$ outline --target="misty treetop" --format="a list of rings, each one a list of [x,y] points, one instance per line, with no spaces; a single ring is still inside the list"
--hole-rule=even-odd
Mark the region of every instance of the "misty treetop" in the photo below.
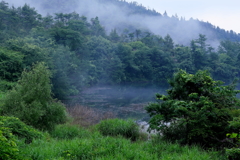
[[[232,31],[227,31],[211,24],[212,23],[200,21],[192,18],[187,20],[183,17],[177,15],[168,15],[166,10],[163,14],[157,12],[153,9],[150,9],[136,2],[128,2],[124,0],[70,0],[66,1],[62,0],[44,0],[40,1],[32,0],[23,0],[15,2],[12,0],[7,0],[16,5],[22,3],[22,7],[26,3],[31,5],[35,7],[37,11],[43,15],[59,13],[69,13],[76,12],[80,15],[86,16],[89,20],[94,17],[99,17],[101,23],[109,33],[114,27],[121,32],[126,28],[131,29],[131,32],[137,29],[146,29],[157,35],[165,36],[169,33],[175,42],[187,45],[192,39],[196,39],[200,33],[206,35],[211,43],[212,44],[216,43],[220,40],[240,41],[240,35]]]
[[[13,87],[19,79],[23,70],[31,68],[34,63],[41,62],[45,62],[52,73],[51,82],[54,96],[63,99],[70,95],[75,95],[84,88],[98,84],[118,84],[144,82],[159,85],[166,85],[167,81],[177,69],[183,69],[190,73],[194,73],[200,70],[208,70],[215,79],[222,80],[228,83],[240,76],[240,46],[239,42],[235,42],[235,34],[228,34],[231,41],[222,41],[219,47],[214,49],[207,41],[208,36],[201,34],[187,43],[189,45],[177,44],[170,34],[167,34],[167,29],[165,36],[156,35],[147,28],[137,27],[131,24],[121,24],[127,28],[120,30],[112,27],[110,31],[106,30],[113,25],[100,23],[105,20],[98,17],[89,18],[76,12],[48,14],[44,16],[38,13],[36,9],[26,4],[17,8],[9,6],[5,1],[0,1],[0,64],[0,90],[7,90]],[[138,7],[142,15],[145,15],[144,9],[137,4],[114,0],[116,4],[123,4],[131,8]],[[57,1],[49,1],[49,4],[55,4]],[[172,17],[164,17],[172,20],[168,21],[173,21]],[[154,12],[149,10],[145,12]]]

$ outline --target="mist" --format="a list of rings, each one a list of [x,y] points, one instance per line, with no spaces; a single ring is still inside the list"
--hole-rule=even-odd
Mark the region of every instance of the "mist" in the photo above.
[[[145,86],[141,86],[134,85],[118,85],[110,86],[106,85],[94,86],[86,89],[78,96],[76,96],[70,100],[63,102],[70,106],[74,106],[77,104],[84,106],[90,107],[102,114],[107,113],[113,113],[115,117],[122,118],[129,118],[140,119],[144,120],[149,118],[149,117],[144,108],[151,102],[156,102],[155,93],[166,94],[166,88],[158,87],[149,85]]]
[[[157,15],[146,15],[135,13],[128,7],[123,3],[127,2],[118,2],[123,4],[121,6],[105,0],[70,0],[66,1],[62,0],[52,0],[54,5],[50,2],[46,0],[39,1],[31,0],[6,0],[6,2],[16,7],[23,6],[25,3],[35,8],[38,12],[44,16],[48,14],[63,13],[68,13],[75,12],[88,18],[89,21],[92,18],[98,17],[102,25],[108,33],[113,29],[117,29],[118,33],[122,33],[124,29],[129,28],[134,29],[128,31],[131,32],[135,31],[135,29],[139,29],[150,32],[163,37],[169,34],[173,39],[176,45],[177,44],[189,45],[191,40],[198,38],[199,34],[207,35],[208,42],[211,46],[216,47],[219,45],[219,41],[217,39],[211,31],[206,29],[201,26],[199,21],[191,19],[189,20],[185,20],[182,18],[177,18],[176,16],[174,21],[171,15],[164,17],[161,14]]]

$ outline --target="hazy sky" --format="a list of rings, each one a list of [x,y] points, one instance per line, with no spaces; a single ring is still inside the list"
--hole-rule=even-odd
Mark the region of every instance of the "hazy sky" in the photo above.
[[[139,3],[148,8],[153,9],[162,14],[166,11],[167,11],[169,17],[170,16],[177,14],[179,18],[180,17],[185,17],[186,21],[187,20],[192,17],[192,18],[202,20],[206,22],[207,21],[214,25],[227,30],[232,30],[238,33],[240,33],[240,0],[125,0],[129,2],[130,2],[134,1]]]

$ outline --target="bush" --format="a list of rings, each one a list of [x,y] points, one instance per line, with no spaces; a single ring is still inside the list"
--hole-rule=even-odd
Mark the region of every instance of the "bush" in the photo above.
[[[227,86],[223,86],[221,81],[215,81],[212,79],[207,71],[198,71],[195,75],[189,74],[182,70],[180,70],[174,75],[173,80],[169,81],[172,88],[167,91],[168,95],[162,95],[158,94],[156,95],[157,103],[153,103],[146,107],[147,112],[150,114],[151,118],[149,123],[151,129],[161,130],[164,136],[171,140],[176,140],[185,144],[200,144],[206,147],[222,147],[230,145],[225,141],[226,137],[226,133],[231,133],[235,129],[231,129],[229,121],[233,120],[234,117],[239,116],[239,114],[237,114],[238,106],[240,106],[240,100],[236,98],[236,94],[240,92],[240,91],[235,90],[235,85],[233,84]],[[166,124],[171,123],[170,127]],[[175,134],[179,132],[182,135]],[[173,132],[177,129],[176,133]]]
[[[112,119],[107,119],[109,120],[104,120],[100,122],[97,126],[97,128],[102,135],[107,136],[118,136],[120,135],[126,138],[128,138],[132,140],[133,141],[137,140],[137,139],[139,136],[139,128],[137,124],[132,120],[113,119]]]
[[[24,138],[26,143],[30,143],[35,138],[41,138],[43,137],[42,133],[38,131],[30,126],[27,125],[21,121],[17,118],[13,117],[10,117],[0,116],[0,123],[1,121],[0,127],[10,128],[9,129],[12,134],[19,138]]]
[[[0,78],[0,91],[6,91],[11,89],[15,86],[13,85],[16,85],[16,82],[10,82],[5,80],[1,80]]]
[[[50,134],[53,138],[62,139],[69,139],[78,138],[76,137],[80,138],[84,138],[88,137],[90,133],[86,130],[75,125],[65,124],[61,125],[58,125],[54,130],[50,132]]]
[[[230,149],[226,149],[226,154],[229,160],[239,160],[240,154],[240,148],[232,148]]]
[[[3,101],[3,105],[1,111],[2,115],[18,117],[21,120],[27,124],[41,130],[49,130],[53,129],[56,124],[63,123],[66,121],[66,111],[64,106],[60,103],[53,100],[52,96],[50,80],[50,76],[51,76],[50,72],[44,63],[39,63],[33,66],[31,72],[24,71],[21,78],[15,88],[9,92],[6,96]]]
[[[231,127],[234,129],[235,129],[236,133],[229,133],[228,132],[227,137],[231,139],[233,141],[231,141],[233,146],[231,147],[233,148],[226,149],[226,154],[230,160],[238,160],[240,156],[240,117],[235,117],[232,122],[231,120],[230,123],[229,121]],[[235,110],[235,114],[239,115],[240,110],[236,111]]]
[[[3,123],[0,120],[0,158],[1,160],[16,159],[22,159],[19,156],[19,151],[18,146],[17,146],[15,137],[12,134],[10,129],[2,126]]]

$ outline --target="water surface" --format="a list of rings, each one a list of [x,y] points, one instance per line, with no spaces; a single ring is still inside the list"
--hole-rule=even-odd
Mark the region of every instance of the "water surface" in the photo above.
[[[155,94],[158,93],[164,94],[166,89],[161,88],[152,86],[144,86],[138,87],[131,85],[125,85],[123,86],[99,86],[88,88],[82,91],[79,95],[74,97],[68,102],[70,106],[74,106],[75,104],[79,104],[84,106],[93,108],[96,111],[103,114],[107,112],[113,113],[116,117],[120,118],[147,119],[148,115],[144,108],[150,103],[155,101]]]

